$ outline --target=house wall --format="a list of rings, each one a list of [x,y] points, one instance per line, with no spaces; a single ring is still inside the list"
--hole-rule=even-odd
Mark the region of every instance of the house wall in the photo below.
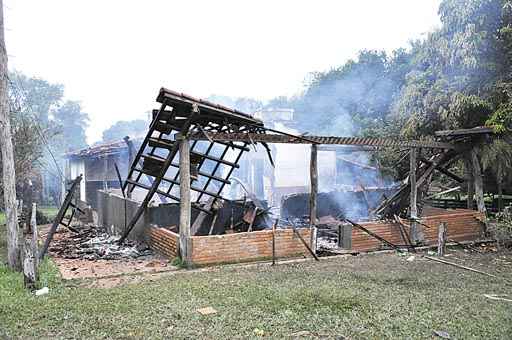
[[[126,224],[128,224],[141,204],[139,202],[124,198],[115,194],[98,189],[97,194],[98,206],[97,210],[98,216],[98,223],[99,225],[107,228],[107,230],[113,230],[113,233],[119,235],[124,232]],[[145,212],[141,217],[132,230],[128,238],[134,240],[141,240],[145,238],[146,230],[150,223],[147,212]]]

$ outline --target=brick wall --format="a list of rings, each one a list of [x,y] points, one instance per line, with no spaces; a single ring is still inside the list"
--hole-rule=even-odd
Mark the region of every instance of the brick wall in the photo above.
[[[272,230],[265,230],[247,233],[239,233],[210,236],[192,236],[192,262],[197,265],[244,262],[272,258]],[[447,222],[448,238],[457,241],[465,241],[477,239],[481,236],[482,226],[481,219],[483,215],[475,211],[461,209],[440,215],[424,217],[421,221],[431,228],[422,227],[426,244],[437,244],[438,225],[442,222]],[[275,237],[277,259],[304,255],[309,256],[308,252],[300,240],[291,229],[277,229]],[[153,248],[168,257],[176,257],[178,253],[179,241],[179,235],[166,229],[152,226],[148,230],[149,242]],[[397,224],[388,222],[368,222],[361,225],[389,241],[395,244],[404,244]],[[382,243],[359,229],[352,228],[352,250],[361,251],[377,250],[382,247]],[[306,228],[298,230],[306,242],[310,244],[310,230]]]
[[[441,222],[447,222],[447,231],[449,239],[457,241],[465,241],[477,239],[480,235],[482,230],[482,224],[480,220],[482,218],[482,214],[476,211],[461,209],[452,212],[433,216],[429,216],[422,218],[421,222],[431,228],[422,227],[426,244],[437,244],[438,227]],[[368,222],[359,224],[394,244],[405,244],[402,238],[397,224],[390,222]],[[352,232],[352,250],[361,251],[367,251],[381,249],[382,243],[359,229],[353,227]],[[411,230],[405,228],[409,235]]]
[[[228,263],[245,262],[263,259],[268,259],[272,257],[272,230],[266,230],[247,233],[239,233],[209,236],[192,236],[192,262],[197,265],[213,264],[218,263]],[[148,239],[152,248],[164,255],[170,257],[176,257],[178,254],[179,240],[179,235],[164,228],[153,226],[148,229]],[[291,229],[277,229],[275,237],[276,258],[283,258],[306,255],[308,252],[298,237]],[[297,229],[305,241],[310,244],[310,229]]]
[[[178,256],[179,240],[179,235],[175,233],[164,228],[152,226],[148,230],[148,239],[150,244],[153,249],[168,257],[173,258]]]
[[[267,259],[272,257],[272,230],[266,230],[247,233],[239,233],[211,236],[192,236],[192,263],[197,264],[230,263],[250,261],[261,259]],[[291,229],[277,229],[275,239],[276,257],[281,258],[299,256],[309,253],[298,237]],[[310,244],[310,229],[298,229],[301,235],[306,242]]]

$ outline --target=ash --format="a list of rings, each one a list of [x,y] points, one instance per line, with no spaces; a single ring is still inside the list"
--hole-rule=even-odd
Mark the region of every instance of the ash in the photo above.
[[[145,244],[128,240],[122,245],[117,244],[118,237],[112,236],[93,224],[80,225],[70,226],[69,229],[63,229],[54,240],[49,249],[50,253],[55,256],[67,259],[103,260],[122,260],[149,257],[153,255],[152,250]]]

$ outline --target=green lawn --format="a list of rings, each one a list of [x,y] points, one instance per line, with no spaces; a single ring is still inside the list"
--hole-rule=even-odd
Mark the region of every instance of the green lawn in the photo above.
[[[335,338],[343,336],[353,339],[430,339],[434,330],[448,332],[453,339],[510,339],[512,332],[512,303],[486,299],[483,294],[512,294],[512,288],[487,277],[420,259],[408,262],[405,257],[389,254],[330,259],[319,263],[309,262],[272,266],[225,267],[194,273],[181,272],[158,279],[106,289],[96,288],[83,288],[79,282],[61,282],[53,263],[45,263],[43,282],[50,287],[50,295],[36,297],[22,289],[22,277],[0,266],[0,328],[7,336],[37,338],[166,338],[247,338],[264,337],[281,338],[302,332],[311,337]],[[455,256],[466,259],[464,263],[512,278],[512,255],[478,255],[470,258],[460,250]],[[195,310],[208,306],[215,308],[219,313],[203,317]]]

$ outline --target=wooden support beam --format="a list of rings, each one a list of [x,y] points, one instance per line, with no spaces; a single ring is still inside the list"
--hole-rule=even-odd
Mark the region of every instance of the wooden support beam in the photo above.
[[[317,154],[317,145],[313,144],[311,147],[310,170],[310,229],[317,224],[317,207],[318,185],[318,177]]]
[[[192,263],[191,262],[192,253],[191,244],[191,213],[190,176],[190,147],[188,139],[184,135],[179,135],[177,139],[179,140],[180,182],[180,214],[179,235],[180,255],[186,266],[190,267]]]
[[[457,149],[456,145],[448,143],[432,141],[399,140],[391,139],[370,138],[358,137],[344,137],[322,136],[298,136],[266,128],[267,131],[276,132],[272,134],[244,133],[210,133],[208,137],[215,141],[232,141],[252,143],[264,142],[269,143],[311,144],[336,145],[352,145],[381,147],[410,147],[421,148],[444,149]],[[191,135],[191,140],[208,140],[204,134],[200,132],[196,132]]]
[[[474,184],[475,197],[478,211],[484,213],[486,216],[486,209],[484,200],[483,177],[481,166],[479,161],[476,146],[470,152],[472,169]],[[484,234],[487,230],[487,221],[485,217],[484,224]]]
[[[419,240],[418,224],[414,221],[418,218],[417,201],[417,196],[418,190],[416,178],[417,172],[417,148],[410,148],[410,168],[409,175],[410,193],[409,214],[412,221],[411,224],[411,234],[412,242],[417,243]]]

